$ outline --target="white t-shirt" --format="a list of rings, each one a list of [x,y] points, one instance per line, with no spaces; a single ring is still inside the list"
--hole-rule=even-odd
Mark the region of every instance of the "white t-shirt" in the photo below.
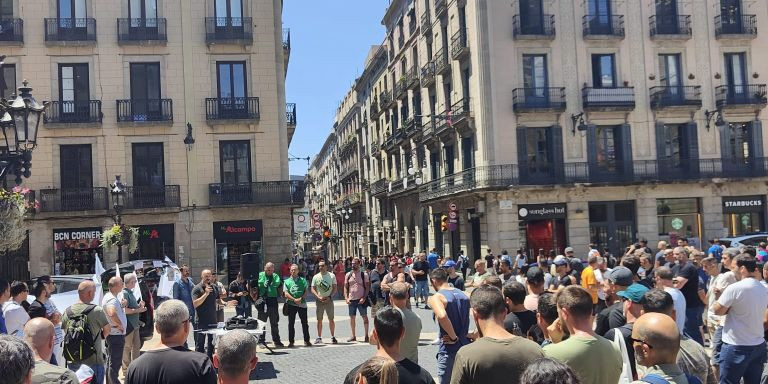
[[[24,336],[23,327],[30,318],[24,308],[14,301],[10,300],[2,305],[2,310],[5,321],[8,334],[13,336],[22,337]]]
[[[708,321],[718,326],[722,326],[722,322],[726,316],[721,316],[714,314],[714,303],[717,301],[715,291],[717,289],[722,293],[726,287],[736,282],[735,276],[732,271],[728,271],[725,273],[721,273],[711,281],[707,295],[708,299],[708,308],[707,317]]]
[[[676,324],[681,335],[683,334],[685,326],[686,316],[686,301],[684,296],[680,290],[676,288],[672,287],[664,287],[664,291],[670,294],[672,297],[676,314]]]
[[[110,330],[109,335],[125,335],[125,331],[127,327],[127,320],[126,315],[122,306],[120,302],[111,292],[107,292],[103,297],[101,305],[104,310],[105,314],[108,307],[113,307],[121,324],[114,323],[111,317],[107,316],[107,320],[108,320],[111,326]],[[122,327],[122,330],[115,328],[117,326]],[[117,296],[121,296],[120,294]]]
[[[602,300],[606,300],[606,296],[603,288],[604,278],[603,273],[599,268],[595,268],[597,269],[594,269],[594,273],[596,280],[598,284],[598,299]],[[607,270],[606,273],[608,272]]]
[[[753,346],[761,344],[765,341],[764,337],[763,321],[768,302],[768,290],[753,278],[745,278],[738,282],[730,285],[723,291],[718,301],[719,305],[730,308],[723,324],[723,342],[733,345],[748,346]]]

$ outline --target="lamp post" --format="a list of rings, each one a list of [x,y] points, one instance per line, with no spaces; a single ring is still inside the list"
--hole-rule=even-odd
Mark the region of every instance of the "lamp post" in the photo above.
[[[124,201],[126,192],[125,185],[121,181],[121,176],[116,174],[115,181],[110,185],[111,189],[110,193],[112,197],[113,205],[116,215],[115,220],[116,224],[121,227],[121,231],[123,240],[118,243],[118,264],[122,264],[122,249],[126,232],[122,225],[121,214],[124,208]]]
[[[0,179],[3,187],[7,187],[7,174],[15,174],[15,183],[20,184],[23,178],[29,178],[31,174],[31,152],[36,147],[38,130],[42,115],[48,103],[41,104],[34,99],[31,94],[32,88],[28,87],[28,81],[24,79],[22,87],[18,88],[18,96],[9,101],[4,99],[0,100],[0,130],[2,130],[2,141],[0,141],[0,163]]]

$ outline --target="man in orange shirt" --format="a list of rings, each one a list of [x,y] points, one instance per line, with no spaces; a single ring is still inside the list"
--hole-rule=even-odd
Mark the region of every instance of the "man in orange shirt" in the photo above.
[[[584,288],[589,292],[592,298],[593,305],[596,307],[598,303],[598,283],[594,271],[597,266],[597,256],[593,255],[588,257],[588,262],[589,266],[585,268],[582,272],[581,277],[581,283]]]

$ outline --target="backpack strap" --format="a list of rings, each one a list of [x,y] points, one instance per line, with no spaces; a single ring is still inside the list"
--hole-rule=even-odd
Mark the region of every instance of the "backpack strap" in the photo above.
[[[655,374],[651,374],[644,376],[641,380],[641,381],[652,384],[670,384],[667,380],[660,376]]]

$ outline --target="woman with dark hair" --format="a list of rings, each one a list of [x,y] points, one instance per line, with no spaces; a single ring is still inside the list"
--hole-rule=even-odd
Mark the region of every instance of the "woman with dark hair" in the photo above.
[[[361,365],[358,372],[358,379],[357,384],[398,384],[399,380],[398,370],[395,361],[389,358],[378,356],[374,356]]]
[[[541,358],[530,364],[521,376],[520,384],[580,384],[581,382],[573,370],[567,365],[551,358]]]

